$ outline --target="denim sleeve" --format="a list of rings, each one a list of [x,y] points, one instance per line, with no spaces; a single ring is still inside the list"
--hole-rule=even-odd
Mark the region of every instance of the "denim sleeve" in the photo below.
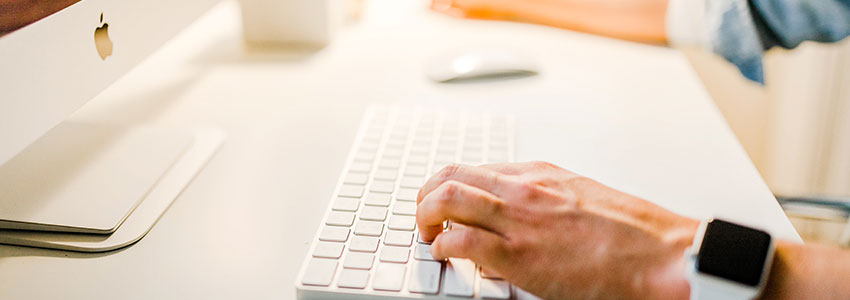
[[[805,41],[828,42],[836,42],[850,35],[850,0],[708,0],[706,6],[706,22],[709,30],[708,43],[712,50],[737,66],[744,76],[751,80],[764,84],[762,58],[764,51],[776,47],[791,49]]]

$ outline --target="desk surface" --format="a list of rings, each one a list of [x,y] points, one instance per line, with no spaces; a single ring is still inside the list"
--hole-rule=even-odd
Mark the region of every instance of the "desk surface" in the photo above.
[[[143,240],[123,250],[95,255],[0,245],[0,299],[212,299],[239,298],[294,299],[293,281],[325,208],[363,113],[369,103],[392,103],[459,108],[486,107],[554,121],[524,125],[523,132],[540,132],[519,137],[521,145],[549,145],[553,147],[519,148],[519,158],[549,160],[692,217],[705,217],[717,213],[765,227],[787,239],[799,239],[683,57],[676,50],[624,42],[531,25],[456,20],[427,12],[418,1],[372,0],[361,21],[346,26],[331,45],[325,48],[277,51],[247,48],[241,43],[238,8],[232,1],[221,4],[71,118],[117,123],[178,127],[219,127],[228,133],[226,144]],[[438,85],[424,79],[423,65],[428,56],[465,46],[510,46],[536,57],[543,67],[541,76],[497,84]],[[554,128],[564,134],[551,137]]]

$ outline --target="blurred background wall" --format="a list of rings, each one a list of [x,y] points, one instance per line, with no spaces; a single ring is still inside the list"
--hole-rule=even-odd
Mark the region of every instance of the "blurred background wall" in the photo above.
[[[791,51],[778,49],[770,51],[765,58],[767,86],[761,86],[745,80],[731,64],[710,53],[689,49],[683,49],[740,141],[774,193],[784,196],[850,196],[850,39],[833,45],[806,43]],[[815,218],[789,214],[801,235],[810,240],[831,241],[846,233],[850,226],[841,221],[842,216]]]
[[[772,50],[765,57],[767,86],[762,86],[746,81],[732,65],[709,53],[685,49],[686,53],[725,117],[752,159],[772,189],[778,194],[789,195],[809,194],[850,195],[850,39],[835,45],[807,43],[795,50]]]

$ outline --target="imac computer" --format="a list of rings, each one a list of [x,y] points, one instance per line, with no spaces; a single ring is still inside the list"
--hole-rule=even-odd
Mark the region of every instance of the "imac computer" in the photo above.
[[[17,1],[0,2],[0,243],[84,251],[106,251],[129,245],[142,237],[220,144],[222,135],[215,131],[151,128],[68,121],[68,117],[156,50],[215,4],[218,0],[191,0],[177,1],[155,0]],[[33,12],[42,12],[48,15],[31,20]]]

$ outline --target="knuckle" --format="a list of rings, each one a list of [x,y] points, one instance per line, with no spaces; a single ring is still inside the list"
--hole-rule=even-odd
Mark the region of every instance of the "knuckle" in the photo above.
[[[538,187],[541,186],[548,186],[552,184],[554,180],[553,178],[541,176],[532,176],[534,177],[529,177],[523,180],[528,184],[531,185]]]
[[[458,247],[464,251],[468,251],[472,249],[476,244],[477,246],[476,238],[472,231],[466,230],[467,231],[462,231],[462,233],[460,234],[458,243]]]
[[[533,167],[541,169],[557,169],[558,167],[553,164],[549,162],[543,161],[534,161],[531,163]]]
[[[520,236],[521,237],[516,237],[509,240],[503,243],[502,250],[507,256],[520,256],[525,253],[529,246],[528,242],[526,241],[524,237]]]
[[[490,210],[491,208],[492,215],[502,216],[503,214],[502,213],[505,209],[505,203],[501,201],[496,200],[487,201],[490,205]]]
[[[455,196],[461,189],[462,188],[460,182],[454,180],[450,180],[445,182],[442,186],[443,186],[443,198],[450,198]]]
[[[440,174],[440,178],[444,180],[448,180],[454,176],[456,174],[457,174],[461,167],[461,165],[457,164],[450,164],[441,169]]]
[[[596,183],[597,182],[588,177],[583,176],[575,174],[571,174],[571,176],[565,177],[564,182],[573,187],[587,185],[591,185]]]
[[[538,191],[539,185],[535,182],[531,180],[524,180],[526,181],[521,181],[518,185],[518,190],[521,196],[525,198],[530,198],[536,195]]]
[[[460,183],[456,181],[447,181],[440,186],[441,191],[436,199],[436,205],[441,208],[446,208],[450,206],[456,195],[461,188]]]
[[[505,175],[497,172],[498,173],[493,174],[492,178],[492,182],[493,186],[501,186],[506,180]]]

